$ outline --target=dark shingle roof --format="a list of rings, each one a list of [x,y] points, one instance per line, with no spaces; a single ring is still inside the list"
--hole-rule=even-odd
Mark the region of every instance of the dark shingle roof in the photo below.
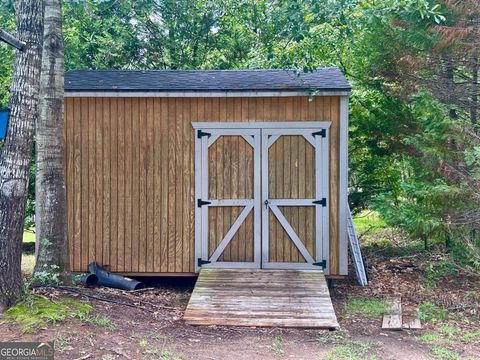
[[[311,89],[322,91],[349,91],[351,87],[339,68],[321,68],[311,73],[301,73],[298,77],[293,70],[162,70],[79,70],[67,72],[65,76],[65,88],[66,92],[98,91],[147,92],[190,91],[194,92],[231,91],[305,91]]]

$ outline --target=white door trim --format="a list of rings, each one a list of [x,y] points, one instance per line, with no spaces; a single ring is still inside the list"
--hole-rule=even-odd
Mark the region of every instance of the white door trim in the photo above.
[[[320,120],[310,121],[276,121],[268,122],[251,120],[248,122],[192,122],[192,127],[195,129],[329,129],[331,125],[331,121]]]

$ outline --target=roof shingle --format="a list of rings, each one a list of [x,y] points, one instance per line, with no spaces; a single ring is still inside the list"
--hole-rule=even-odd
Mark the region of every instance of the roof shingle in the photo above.
[[[95,91],[134,92],[160,92],[183,91],[201,92],[224,91],[307,91],[312,89],[320,91],[348,91],[352,88],[339,68],[320,68],[313,72],[297,74],[291,70],[77,70],[67,72],[65,76],[65,92]]]

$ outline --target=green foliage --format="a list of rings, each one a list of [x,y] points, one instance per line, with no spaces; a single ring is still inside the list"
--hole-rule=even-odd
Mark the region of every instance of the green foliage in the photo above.
[[[388,301],[373,299],[368,299],[352,297],[349,297],[344,307],[344,312],[351,314],[359,315],[370,318],[377,318],[382,316],[388,311],[389,305]]]
[[[84,317],[93,310],[92,306],[87,303],[75,300],[71,298],[62,298],[55,301],[40,295],[32,295],[5,312],[4,318],[19,325],[20,329],[24,332],[32,332],[44,326],[49,323],[61,322],[67,318],[79,318]]]
[[[429,262],[424,272],[424,279],[427,287],[432,287],[442,278],[449,275],[456,275],[458,272],[457,268],[454,263],[450,260],[445,260],[441,261],[435,261]]]
[[[42,285],[58,285],[60,282],[60,273],[58,272],[60,268],[57,264],[43,264],[43,267],[40,269],[35,269],[32,279],[32,283]]]
[[[65,335],[66,334],[57,333],[54,338],[53,340],[54,340],[55,351],[57,351],[61,353],[65,352],[70,343],[70,337]]]
[[[322,331],[318,333],[318,340],[321,345],[330,344],[337,344],[341,343],[345,341],[347,335],[344,330],[340,329],[336,331]]]
[[[454,325],[445,324],[438,329],[437,330],[424,333],[417,337],[422,341],[433,343],[451,343],[460,341],[467,344],[478,341],[480,338],[480,329],[472,330],[464,330]]]
[[[477,231],[473,231],[467,228],[465,229],[460,229],[456,231],[456,235],[457,239],[452,245],[451,250],[452,259],[454,260],[456,265],[464,267],[467,266],[471,267],[474,270],[480,271],[480,234],[477,229]]]
[[[442,360],[459,360],[461,359],[460,355],[453,351],[443,346],[441,346],[435,345],[437,346],[432,346],[431,349],[430,349],[435,359]]]
[[[24,228],[29,229],[34,228],[35,224],[35,195],[36,173],[35,154],[32,154],[32,162],[29,173],[28,195],[27,200],[25,211],[25,219]]]
[[[422,334],[419,336],[418,337],[419,340],[426,342],[438,342],[443,339],[442,338],[438,333],[434,332],[427,332],[423,334]]]
[[[0,41],[0,52],[1,56],[0,61],[0,109],[6,108],[8,105],[8,97],[10,86],[10,80],[13,72],[13,68],[12,66],[15,52],[12,47]],[[12,1],[0,1],[0,27],[6,31],[11,33],[15,28],[15,19],[13,15],[14,11]]]
[[[284,351],[284,341],[282,336],[278,335],[277,335],[273,337],[272,342],[271,348],[273,352],[276,356],[283,356],[285,352]]]
[[[370,354],[373,344],[367,342],[357,341],[346,341],[341,344],[334,347],[325,357],[325,359],[330,360],[336,360],[340,359],[345,360],[372,360],[376,359],[376,355]]]
[[[423,95],[417,95],[411,108],[413,115],[422,131],[404,138],[402,142],[411,149],[410,152],[415,156],[402,155],[402,159],[398,161],[397,165],[404,175],[395,192],[391,191],[378,195],[373,204],[375,208],[382,216],[390,226],[400,227],[414,238],[443,240],[448,232],[448,225],[447,216],[455,209],[464,206],[466,196],[458,186],[448,183],[437,170],[439,160],[447,160],[449,154],[447,149],[441,145],[447,142],[446,137],[453,132],[452,123],[443,115],[441,104]],[[422,154],[421,158],[416,154]]]
[[[418,314],[419,319],[426,321],[437,322],[446,320],[448,317],[448,312],[444,309],[439,307],[434,304],[429,302],[425,302],[425,303],[420,304],[419,309],[419,316]]]
[[[86,314],[78,317],[80,321],[91,324],[96,326],[105,328],[109,330],[113,330],[117,327],[116,326],[112,320],[107,316],[100,314],[96,314],[92,315],[90,314]]]
[[[457,327],[450,325],[442,325],[444,326],[440,327],[439,332],[441,334],[445,337],[447,338],[451,338],[458,335],[460,333],[460,329],[457,328]]]
[[[164,349],[160,351],[160,356],[162,360],[182,360],[182,356],[170,350]]]
[[[472,331],[468,331],[462,334],[461,338],[463,342],[467,343],[476,342],[480,340],[480,329],[479,329]]]

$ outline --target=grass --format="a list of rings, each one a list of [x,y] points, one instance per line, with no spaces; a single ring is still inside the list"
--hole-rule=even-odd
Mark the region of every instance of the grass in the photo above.
[[[26,253],[22,254],[22,258],[21,269],[23,273],[27,275],[31,275],[33,272],[35,264],[35,255],[33,254],[24,254]]]
[[[429,302],[426,302],[419,305],[419,317],[421,320],[434,322],[443,321],[447,319],[448,317],[448,312],[444,309],[439,307],[434,304]]]
[[[147,355],[154,356],[152,357],[158,358],[160,354],[160,350],[153,346],[149,344],[148,340],[146,339],[141,339],[139,342],[139,346],[143,349],[143,353]]]
[[[372,349],[372,344],[367,342],[355,341],[348,341],[344,343],[336,346],[330,350],[327,354],[325,358],[327,360],[372,360],[376,359],[376,355],[370,354],[370,350]]]
[[[116,326],[110,318],[101,314],[92,314],[93,307],[88,303],[65,297],[58,300],[52,300],[44,296],[36,295],[32,295],[5,312],[5,320],[18,324],[22,332],[30,333],[49,324],[63,321],[69,318],[75,318],[83,322],[96,326],[114,330]]]
[[[178,354],[166,349],[165,349],[160,352],[160,356],[162,360],[182,360],[182,357]]]
[[[284,354],[284,341],[282,337],[283,336],[277,335],[273,337],[272,342],[271,348],[275,355],[278,356],[283,356]]]
[[[476,329],[478,330],[470,331],[466,332],[461,335],[461,340],[466,343],[470,343],[472,342],[479,341],[480,339],[480,329]]]
[[[23,233],[23,241],[24,243],[31,242],[35,242],[35,232],[31,230],[25,230]]]
[[[346,338],[346,334],[344,330],[340,329],[336,331],[323,331],[319,332],[318,336],[318,340],[321,345],[330,344],[335,344],[342,343]]]
[[[480,340],[480,329],[472,330],[468,331],[464,331],[454,326],[446,324],[442,326],[435,331],[427,332],[417,337],[421,341],[433,343],[446,343],[448,344],[456,342],[462,342],[468,344]]]
[[[349,297],[344,307],[344,311],[349,314],[360,315],[370,318],[377,318],[383,316],[387,312],[389,307],[389,303],[384,300]]]
[[[143,354],[145,355],[144,359],[152,359],[175,360],[182,360],[182,356],[170,350],[164,348],[168,338],[163,337],[156,333],[151,333],[146,336],[139,339],[139,345]],[[154,344],[159,340],[163,340],[163,343],[160,347]]]
[[[22,253],[22,259],[21,268],[23,273],[27,275],[32,275],[35,264],[35,256],[34,254],[26,253]],[[23,233],[23,243],[34,243],[35,241],[35,234],[34,230],[25,230]]]
[[[445,347],[436,345],[431,347],[430,350],[435,359],[442,360],[459,360],[462,358],[457,353]]]
[[[54,301],[46,297],[38,295],[32,295],[27,298],[13,307],[6,311],[4,316],[6,320],[18,324],[22,332],[32,332],[51,323],[61,322],[67,318],[81,318],[86,316],[94,309],[91,305],[87,303],[75,300],[71,298],[63,298],[57,301]]]
[[[427,342],[438,342],[442,340],[442,338],[438,333],[434,332],[426,332],[426,333],[419,335],[417,338],[422,341]]]
[[[110,318],[104,315],[100,314],[96,314],[94,315],[90,315],[79,317],[79,319],[83,322],[91,324],[99,327],[103,327],[109,329],[109,330],[113,330],[117,327],[116,326]]]
[[[373,211],[365,210],[353,218],[354,225],[356,230],[358,234],[366,233],[367,232],[372,235],[377,233],[388,225],[381,219],[378,213]]]
[[[54,338],[54,344],[55,350],[60,352],[61,353],[62,353],[69,347],[70,343],[70,336],[69,336],[66,334],[57,333]]]
[[[460,330],[454,326],[450,325],[444,325],[439,329],[439,333],[448,338],[455,337],[460,333]]]

